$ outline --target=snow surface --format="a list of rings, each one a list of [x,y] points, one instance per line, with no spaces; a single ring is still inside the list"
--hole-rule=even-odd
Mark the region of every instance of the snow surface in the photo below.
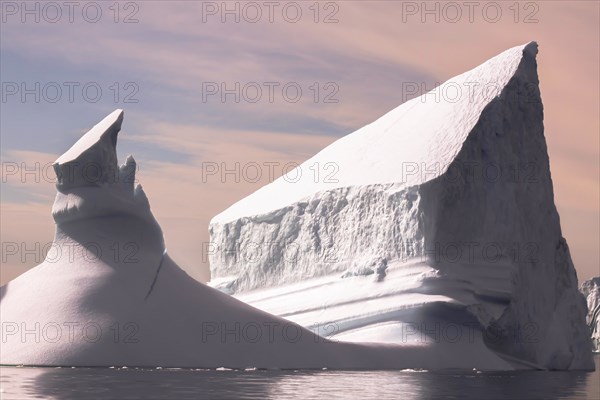
[[[468,352],[474,345],[463,341],[450,345],[429,346],[374,343],[359,344],[331,341],[315,334],[289,321],[257,309],[192,279],[169,257],[160,227],[151,212],[149,202],[140,185],[135,185],[135,162],[131,156],[119,168],[116,153],[116,141],[124,113],[118,109],[90,131],[56,162],[55,169],[59,178],[53,212],[56,223],[55,239],[44,262],[2,287],[0,291],[0,319],[2,326],[2,347],[0,363],[7,365],[62,366],[114,366],[217,368],[344,368],[395,369],[418,368],[426,369],[447,368],[508,369],[529,367],[503,359],[482,345],[479,333],[475,333],[477,351]],[[102,173],[90,175],[92,169]]]
[[[596,352],[600,352],[600,277],[595,277],[582,283],[580,290],[586,299],[587,301],[587,307],[588,311],[586,320],[589,328],[592,341],[593,348]]]
[[[507,50],[476,68],[441,85],[442,94],[453,86],[473,88],[458,99],[429,93],[405,103],[373,123],[337,141],[298,167],[303,177],[297,182],[283,176],[214,217],[209,227],[212,247],[210,257],[212,285],[257,307],[299,323],[321,335],[347,341],[393,343],[407,348],[407,332],[412,330],[436,338],[429,325],[477,331],[482,340],[459,338],[468,354],[486,349],[526,364],[551,369],[593,369],[591,345],[585,321],[585,303],[577,288],[577,278],[556,211],[543,125],[543,112],[536,65],[537,44],[533,42]],[[311,166],[337,165],[337,182],[314,181]],[[440,355],[452,345],[447,334],[442,341],[418,340],[420,348],[436,348]]]
[[[514,74],[520,62],[523,51],[535,52],[537,47],[533,42],[526,48],[519,46],[506,51],[474,69],[450,79],[426,95],[409,100],[368,125],[334,142],[298,167],[235,204],[213,218],[211,223],[226,223],[242,217],[264,214],[282,208],[321,191],[353,186],[394,183],[406,187],[422,184],[443,174],[461,149],[464,141],[477,122],[483,110],[502,90]],[[413,166],[419,167],[419,172],[413,172]],[[429,171],[423,171],[422,166],[426,166]],[[321,173],[316,177],[315,168]],[[326,164],[335,162],[335,167]]]

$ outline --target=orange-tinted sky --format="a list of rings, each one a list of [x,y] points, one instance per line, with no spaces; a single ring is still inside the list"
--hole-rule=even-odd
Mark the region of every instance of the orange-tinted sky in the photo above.
[[[302,161],[341,136],[373,120],[406,100],[405,83],[415,83],[427,90],[513,46],[536,40],[540,46],[538,61],[555,200],[580,279],[600,275],[599,110],[599,35],[600,7],[598,1],[450,2],[355,1],[319,2],[276,2],[269,8],[261,2],[228,2],[150,1],[101,4],[100,14],[85,2],[74,9],[53,10],[33,1],[28,14],[20,2],[3,2],[0,28],[2,97],[0,122],[2,165],[1,237],[3,245],[2,284],[41,261],[44,244],[52,241],[53,225],[50,213],[54,192],[51,171],[43,168],[67,149],[86,129],[117,107],[127,110],[119,147],[120,158],[132,152],[140,165],[139,179],[150,199],[153,212],[162,225],[171,255],[194,277],[206,281],[209,275],[201,244],[208,241],[209,219],[270,180],[264,162],[274,162],[273,173],[280,175],[288,163]],[[234,169],[237,162],[242,168],[252,162],[262,165],[263,178],[255,182],[244,181],[244,174],[202,177],[208,165]],[[234,95],[208,94],[214,87],[234,89],[237,81],[240,85],[237,102]],[[14,255],[4,250],[15,243],[19,251]],[[293,99],[296,86],[303,91],[297,102]],[[280,89],[288,84],[293,90],[286,95]],[[268,84],[277,88],[269,99]],[[263,91],[257,99],[256,85]],[[93,92],[100,87],[101,97]]]

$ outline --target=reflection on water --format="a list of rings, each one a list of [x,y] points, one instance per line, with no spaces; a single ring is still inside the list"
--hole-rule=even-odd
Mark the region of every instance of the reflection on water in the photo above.
[[[543,372],[539,371],[491,373],[463,372],[352,371],[260,371],[169,370],[86,368],[27,368],[1,367],[1,399],[78,399],[82,398],[105,399],[163,399],[167,398],[186,399],[262,399],[266,398],[333,399],[364,398],[386,399],[390,398],[413,399],[451,398],[468,399],[600,399],[600,370],[592,373],[578,372]],[[597,369],[600,364],[600,356],[595,355]]]

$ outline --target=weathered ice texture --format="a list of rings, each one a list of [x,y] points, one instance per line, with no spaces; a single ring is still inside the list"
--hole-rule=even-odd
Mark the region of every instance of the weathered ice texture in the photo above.
[[[587,300],[587,305],[588,313],[586,318],[592,340],[593,350],[600,353],[600,277],[595,277],[586,281],[581,285],[580,290]]]
[[[210,225],[212,248],[210,259],[213,286],[237,296],[255,306],[304,325],[323,335],[351,341],[406,343],[407,325],[423,332],[422,322],[453,323],[472,327],[483,335],[486,346],[501,355],[545,369],[593,369],[590,340],[585,323],[585,303],[577,288],[577,279],[555,205],[543,124],[543,111],[536,66],[537,43],[532,43],[512,48],[474,69],[448,81],[432,92],[408,101],[376,121],[340,139],[298,167],[302,176],[294,170],[215,216]],[[326,179],[322,169],[327,165],[332,172]],[[312,172],[321,168],[318,178]]]

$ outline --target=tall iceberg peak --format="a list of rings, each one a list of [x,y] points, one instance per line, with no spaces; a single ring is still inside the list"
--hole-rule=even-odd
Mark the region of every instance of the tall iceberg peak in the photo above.
[[[54,166],[58,181],[56,186],[60,189],[103,183],[115,178],[114,174],[117,168],[117,156],[116,152],[117,136],[121,128],[124,113],[122,109],[117,109],[107,116],[84,135],[66,152],[55,161]]]
[[[451,79],[430,92],[406,102],[370,124],[332,143],[293,171],[256,191],[213,218],[209,227],[212,247],[209,257],[213,285],[261,309],[285,317],[326,336],[345,341],[406,343],[406,331],[417,326],[426,333],[428,324],[459,323],[465,330],[475,325],[488,349],[526,364],[549,369],[592,369],[591,345],[585,322],[585,304],[577,289],[577,278],[556,210],[543,125],[543,110],[537,72],[537,44],[533,42],[508,50],[465,73]],[[328,163],[337,167],[333,179],[317,179],[309,172]],[[324,329],[332,323],[338,328],[333,332]]]
[[[116,151],[117,139],[124,116],[123,110],[117,109],[92,128],[75,143],[72,147],[56,160],[53,165],[57,178],[57,194],[53,208],[53,217],[58,224],[83,219],[110,215],[116,213],[125,214],[154,222],[148,201],[140,185],[135,185],[137,164],[130,154],[123,165],[119,166]]]
[[[318,192],[345,187],[392,183],[406,187],[422,184],[444,174],[461,149],[467,137],[477,123],[485,107],[500,97],[505,87],[518,70],[535,69],[535,62],[523,62],[524,59],[534,60],[539,47],[535,41],[525,45],[512,48],[469,71],[450,79],[423,96],[411,99],[369,124],[329,145],[300,166],[230,207],[212,219],[212,223],[226,223],[242,217],[258,215],[282,208]],[[510,93],[515,101],[527,102],[530,93]],[[327,163],[333,167],[317,176],[313,171],[316,165],[322,168]]]

